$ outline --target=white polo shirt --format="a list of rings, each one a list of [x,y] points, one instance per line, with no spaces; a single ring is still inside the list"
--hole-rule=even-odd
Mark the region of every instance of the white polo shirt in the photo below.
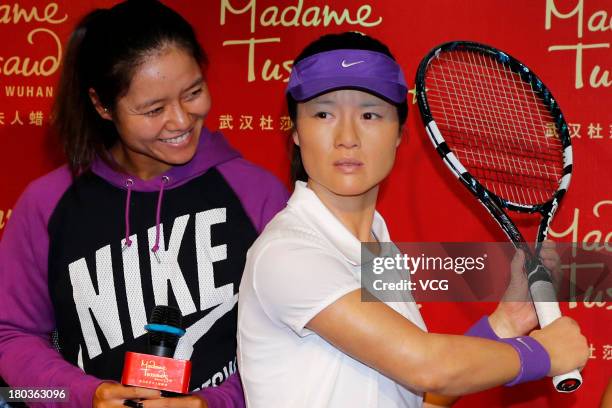
[[[369,367],[345,354],[304,326],[322,310],[344,295],[360,288],[361,246],[356,237],[335,217],[303,182],[297,182],[295,190],[286,207],[268,225],[248,252],[245,270],[240,287],[238,317],[238,363],[244,388],[247,406],[256,408],[283,407],[352,407],[382,408],[389,407],[422,407],[422,394],[414,393]],[[422,329],[426,329],[415,302],[394,302],[387,304]],[[379,242],[389,242],[390,238],[383,218],[376,211],[372,229]]]

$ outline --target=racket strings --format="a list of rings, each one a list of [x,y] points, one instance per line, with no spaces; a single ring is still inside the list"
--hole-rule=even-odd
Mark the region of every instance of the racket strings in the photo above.
[[[451,136],[450,140],[454,140],[454,150],[462,150],[476,165],[480,164],[480,167],[486,167],[486,163],[491,162],[498,164],[494,167],[504,171],[523,170],[526,178],[535,178],[548,180],[552,177],[557,177],[557,173],[556,168],[547,163],[548,160],[554,160],[556,157],[545,152],[533,152],[533,155],[528,155],[523,151],[516,150],[498,151],[488,151],[489,157],[485,157],[480,145],[476,150],[474,144],[465,144],[463,139],[459,136],[456,140]],[[527,158],[532,160],[522,160],[518,155],[523,155],[523,159]],[[495,146],[484,146],[490,149],[495,148]]]
[[[501,129],[497,126],[497,130],[506,130],[513,131],[512,137],[524,142],[525,147],[530,144],[531,138],[526,138],[520,131],[528,127],[544,124],[541,131],[554,126],[554,122],[548,110],[540,102],[531,107],[529,95],[533,98],[534,94],[531,90],[530,86],[518,78],[518,75],[508,71],[501,71],[496,65],[491,66],[492,72],[497,73],[497,77],[488,74],[490,68],[484,63],[498,64],[489,58],[479,54],[466,53],[471,60],[471,64],[461,63],[464,71],[467,67],[481,69],[477,77],[470,78],[465,76],[465,72],[450,67],[444,66],[451,78],[457,78],[458,82],[451,84],[455,96],[464,97],[464,101],[470,101],[475,110],[466,105],[462,113],[464,117],[473,120],[479,120],[474,114],[484,113],[483,117],[488,119],[489,126],[483,129],[491,129],[496,125],[501,125]],[[537,108],[538,118],[533,117],[533,107]],[[547,122],[543,120],[542,110],[549,119]],[[500,87],[500,80],[505,80],[504,84]],[[457,88],[457,84],[462,88],[460,92]],[[517,75],[517,79],[508,75]],[[500,133],[502,137],[508,133]],[[473,78],[477,81],[468,81]],[[512,118],[509,114],[515,114]],[[552,139],[560,143],[558,139]],[[518,109],[525,106],[525,109]],[[500,102],[496,104],[491,102]]]
[[[562,146],[554,120],[548,109],[536,92],[515,73],[488,55],[470,51],[442,52],[431,61],[427,72],[426,85],[430,109],[448,145],[467,170],[492,192],[513,202],[530,204],[544,202],[556,191],[562,172]]]
[[[466,85],[462,79],[466,69],[472,69],[474,65],[459,62],[459,67],[445,66],[444,68],[449,76],[439,78],[440,83],[445,83],[449,89],[453,89],[457,87]],[[528,115],[523,118],[528,119],[532,111],[519,109],[524,105],[517,105],[516,100],[505,94],[497,95],[500,101],[508,102],[507,108],[519,115]],[[524,82],[520,83],[509,83],[508,85],[512,87],[517,91],[531,92],[530,86]],[[480,95],[478,88],[467,88],[462,91],[468,94],[470,93],[477,99],[474,99],[475,104],[483,103],[486,101],[478,99]],[[486,72],[481,72],[480,78],[494,84],[499,80],[499,75],[495,76],[487,75]],[[551,123],[555,122],[549,111],[543,106],[542,115],[549,118]],[[428,101],[431,96],[435,99],[435,95],[428,96]],[[499,68],[493,67],[495,69],[499,72]]]
[[[526,146],[522,149],[515,149],[510,153],[519,154],[524,154],[529,157],[535,159],[551,160],[555,160],[558,156],[557,151],[545,151],[530,149],[529,146]],[[480,123],[477,125],[487,128],[493,128],[496,124],[493,122],[478,118],[469,119]],[[462,121],[457,120],[453,118],[448,118],[448,123],[452,125],[453,128],[459,127],[463,124]],[[443,113],[435,109],[430,110],[434,115]],[[462,142],[459,137],[456,144],[461,144]],[[511,149],[512,149],[512,146],[507,146]],[[487,141],[483,142],[487,144]],[[464,146],[468,146],[467,144]]]

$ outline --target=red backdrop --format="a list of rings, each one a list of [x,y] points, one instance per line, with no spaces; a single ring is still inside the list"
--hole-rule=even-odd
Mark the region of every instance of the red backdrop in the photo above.
[[[192,1],[166,0],[167,4],[182,13],[194,26],[211,62],[208,78],[214,104],[206,124],[212,129],[221,129],[246,158],[267,168],[288,184],[287,119],[283,104],[283,91],[293,57],[309,41],[325,33],[354,30],[377,36],[388,44],[402,66],[411,85],[420,59],[432,46],[448,40],[465,39],[491,44],[517,57],[531,67],[553,91],[569,120],[574,148],[575,169],[571,188],[552,226],[554,239],[587,244],[587,250],[611,251],[612,221],[612,115],[609,108],[612,101],[612,5],[606,0],[470,0],[387,1],[253,0],[216,0]],[[0,233],[10,218],[11,208],[28,182],[62,163],[48,134],[48,124],[51,101],[56,92],[59,63],[67,36],[80,17],[94,7],[107,7],[116,2],[107,0],[70,1],[22,0],[0,2],[0,165],[2,182],[0,192]],[[454,181],[428,144],[413,100],[406,133],[393,173],[384,185],[379,206],[396,241],[502,241],[506,239],[475,201]],[[612,288],[583,296],[561,306],[564,312],[578,320],[591,345],[591,357],[584,371],[584,387],[570,396],[554,392],[548,380],[509,389],[498,389],[463,398],[457,406],[570,407],[595,407],[612,373]],[[427,303],[421,309],[431,331],[462,332],[475,319],[494,305],[444,305]],[[580,270],[581,265],[569,258],[566,266]]]

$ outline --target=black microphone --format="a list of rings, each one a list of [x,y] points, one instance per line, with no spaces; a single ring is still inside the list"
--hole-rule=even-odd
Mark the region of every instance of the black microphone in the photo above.
[[[145,326],[149,337],[149,354],[130,352],[126,352],[121,384],[161,390],[163,396],[174,396],[178,394],[187,394],[188,390],[191,372],[191,362],[187,360],[178,360],[173,358],[176,347],[180,337],[186,333],[182,326],[182,316],[178,308],[160,305],[153,308],[150,318],[150,323]]]
[[[157,356],[173,358],[176,347],[179,339],[184,333],[182,326],[182,316],[179,309],[169,306],[155,306],[152,311],[150,318],[150,323],[144,327],[148,331],[149,341],[149,353]]]

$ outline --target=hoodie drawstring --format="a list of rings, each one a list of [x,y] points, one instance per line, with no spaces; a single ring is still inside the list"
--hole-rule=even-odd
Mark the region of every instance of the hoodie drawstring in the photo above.
[[[162,176],[162,181],[158,197],[156,212],[156,234],[155,243],[151,250],[155,256],[158,263],[161,263],[160,259],[157,253],[159,249],[160,233],[160,218],[162,201],[164,189],[164,186],[169,182],[169,178],[166,176]]]
[[[130,227],[129,214],[131,195],[131,189],[133,184],[133,180],[128,178],[125,183],[127,189],[127,193],[125,209],[125,242],[123,250],[131,246],[132,242],[130,238]]]

